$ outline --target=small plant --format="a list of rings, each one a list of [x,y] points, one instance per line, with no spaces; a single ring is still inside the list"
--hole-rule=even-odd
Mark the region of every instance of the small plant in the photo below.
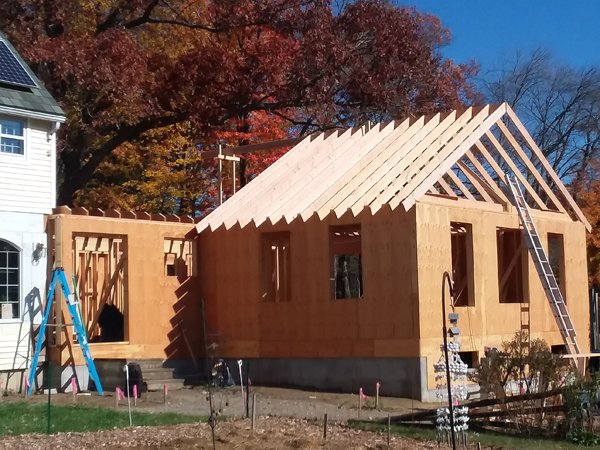
[[[592,432],[585,430],[581,428],[578,428],[573,430],[567,434],[567,441],[571,442],[580,446],[588,447],[592,447],[600,444],[600,437],[596,434]]]
[[[591,411],[596,405],[600,396],[600,374],[596,373],[594,377],[589,381],[584,379],[580,376],[572,376],[563,391],[563,407],[565,415],[568,419],[568,429],[576,430],[585,428],[586,424],[591,429],[593,421]]]

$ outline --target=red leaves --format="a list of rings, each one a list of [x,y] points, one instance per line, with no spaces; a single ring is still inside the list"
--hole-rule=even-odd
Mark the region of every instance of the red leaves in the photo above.
[[[65,175],[59,200],[69,203],[74,193],[89,181],[103,161],[122,143],[140,141],[150,129],[177,123],[184,125],[191,149],[197,142],[210,143],[220,133],[228,133],[237,126],[231,122],[244,117],[252,122],[243,142],[280,134],[259,132],[259,120],[272,121],[272,129],[288,133],[271,112],[293,117],[301,131],[351,125],[366,119],[387,119],[451,108],[473,95],[467,79],[472,70],[442,59],[437,48],[447,42],[449,35],[437,18],[381,0],[359,0],[348,4],[342,11],[334,11],[330,1],[318,0],[196,0],[174,0],[167,2],[152,0],[100,0],[92,3],[86,0],[5,0],[0,8],[10,19],[0,23],[37,70],[43,81],[67,111],[70,120],[62,130],[61,159]]]

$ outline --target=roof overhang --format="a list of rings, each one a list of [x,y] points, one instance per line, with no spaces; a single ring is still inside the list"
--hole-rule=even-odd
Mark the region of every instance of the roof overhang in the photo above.
[[[52,122],[56,122],[63,123],[66,121],[66,117],[62,115],[58,115],[33,111],[9,107],[0,105],[0,114],[10,115],[19,117],[30,118]]]

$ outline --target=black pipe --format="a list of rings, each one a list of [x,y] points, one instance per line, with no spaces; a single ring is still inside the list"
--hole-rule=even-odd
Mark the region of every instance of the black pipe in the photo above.
[[[442,301],[443,331],[443,337],[444,351],[446,370],[446,376],[448,396],[449,415],[452,443],[453,450],[456,450],[456,439],[454,425],[453,407],[449,364],[448,347],[447,348],[448,340],[447,341],[448,332],[446,322],[445,289],[445,282],[447,279],[450,295],[453,299],[453,291],[452,280],[448,272],[444,272],[442,283]]]

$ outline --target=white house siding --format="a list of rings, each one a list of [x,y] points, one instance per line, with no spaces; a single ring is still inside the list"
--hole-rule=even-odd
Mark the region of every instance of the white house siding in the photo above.
[[[55,204],[56,198],[55,161],[55,134],[48,136],[48,132],[52,126],[52,122],[33,119],[26,119],[25,144],[25,155],[19,155],[0,153],[0,211],[11,211],[33,213],[50,213]]]
[[[0,319],[0,378],[3,390],[7,385],[7,378],[9,388],[16,389],[21,382],[19,372],[27,369],[32,355],[31,330],[41,322],[42,314],[41,309],[45,299],[47,260],[47,251],[42,251],[38,260],[34,260],[33,255],[36,244],[43,244],[45,250],[47,246],[47,238],[44,229],[44,214],[38,214],[0,211],[0,239],[9,242],[20,250],[20,304],[21,317],[16,319]]]

